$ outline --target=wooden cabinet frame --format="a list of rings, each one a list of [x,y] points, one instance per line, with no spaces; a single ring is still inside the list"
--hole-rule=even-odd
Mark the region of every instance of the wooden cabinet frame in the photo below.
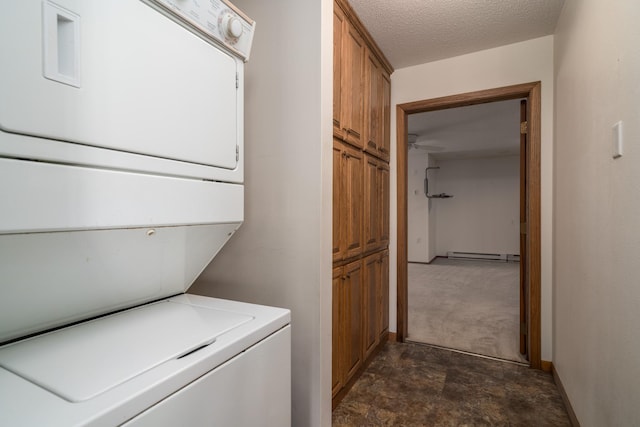
[[[362,172],[364,160],[364,156],[362,152],[334,138],[333,157],[334,164],[333,187],[333,262],[344,260],[359,256],[363,250],[363,220],[364,202],[363,193],[364,189]]]
[[[332,339],[333,349],[332,354],[333,358],[332,375],[332,395],[334,396],[351,380],[361,367],[363,360],[363,331],[362,327],[364,303],[362,299],[365,294],[363,290],[364,281],[362,268],[363,264],[360,259],[341,267],[333,268],[333,316]]]
[[[389,245],[389,220],[390,198],[390,170],[388,164],[372,156],[365,154],[364,167],[364,249],[365,253],[381,249]]]
[[[334,407],[346,393],[375,353],[388,340],[389,310],[389,202],[390,76],[392,68],[346,0],[334,0],[334,33],[333,194],[333,339],[332,394]]]

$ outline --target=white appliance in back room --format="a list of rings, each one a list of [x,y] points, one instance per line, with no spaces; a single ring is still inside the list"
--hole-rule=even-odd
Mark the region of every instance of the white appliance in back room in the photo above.
[[[243,66],[249,55],[256,24],[227,0],[5,0],[0,5],[0,327],[0,426],[202,426],[281,426],[290,425],[290,314],[288,310],[185,294],[190,285],[243,222]]]

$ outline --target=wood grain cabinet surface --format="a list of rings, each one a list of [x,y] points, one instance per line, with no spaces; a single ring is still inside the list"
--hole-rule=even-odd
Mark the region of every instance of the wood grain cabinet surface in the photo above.
[[[334,137],[333,156],[333,262],[360,256],[363,250],[363,227],[364,197],[363,176],[362,171],[364,163],[364,154],[360,151],[339,140]]]
[[[363,148],[364,102],[364,71],[365,45],[361,35],[351,22],[346,18],[344,13],[340,7],[334,7],[334,135],[360,148]],[[336,89],[336,84],[339,84],[339,89]]]
[[[365,153],[364,168],[364,236],[365,252],[369,252],[382,249],[388,246],[389,240],[389,220],[390,198],[390,181],[389,164]]]
[[[358,260],[343,266],[334,268],[333,273],[333,337],[332,392],[334,397],[358,371],[363,361],[362,339],[363,335],[362,331],[363,287],[362,260]]]
[[[389,161],[390,149],[390,78],[372,51],[367,49],[365,57],[364,75],[365,89],[364,93],[365,143],[364,150],[369,153],[387,162]]]
[[[380,305],[380,294],[383,288],[380,286],[381,276],[380,253],[375,253],[363,259],[363,307],[362,311],[363,315],[363,356],[365,360],[369,357],[380,342],[380,337],[378,323],[380,318],[379,313],[382,307]]]
[[[392,68],[346,0],[335,0],[334,4],[333,153],[333,311],[332,394],[334,408],[345,394],[380,346],[387,340],[389,325],[389,263],[388,246],[389,242],[390,176],[389,160],[390,146],[390,76]]]

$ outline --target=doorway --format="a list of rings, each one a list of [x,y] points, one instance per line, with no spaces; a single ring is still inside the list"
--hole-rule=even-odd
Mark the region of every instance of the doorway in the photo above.
[[[397,106],[398,203],[398,222],[397,329],[397,339],[402,342],[407,338],[408,310],[408,255],[407,251],[408,227],[407,191],[408,173],[408,115],[413,114],[514,99],[525,98],[529,107],[525,115],[527,124],[526,131],[528,142],[523,158],[526,163],[526,196],[524,214],[525,221],[521,225],[523,236],[523,255],[519,261],[525,266],[526,273],[523,277],[525,293],[521,299],[526,304],[522,309],[528,320],[522,331],[529,357],[530,367],[541,369],[540,341],[540,107],[540,82],[530,83],[401,104]]]

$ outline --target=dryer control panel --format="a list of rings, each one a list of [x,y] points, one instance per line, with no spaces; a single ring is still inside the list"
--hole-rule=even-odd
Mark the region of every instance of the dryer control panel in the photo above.
[[[245,62],[248,60],[255,29],[255,22],[231,3],[226,0],[142,0],[159,9],[165,14],[190,30],[210,41],[220,44],[230,49],[243,58]]]

